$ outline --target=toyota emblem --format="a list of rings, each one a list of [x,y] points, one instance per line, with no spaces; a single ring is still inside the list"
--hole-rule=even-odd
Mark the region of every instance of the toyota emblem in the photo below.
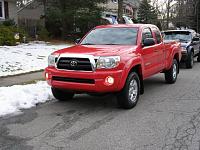
[[[76,67],[78,64],[78,62],[74,60],[73,59],[70,63],[71,68],[72,67]]]

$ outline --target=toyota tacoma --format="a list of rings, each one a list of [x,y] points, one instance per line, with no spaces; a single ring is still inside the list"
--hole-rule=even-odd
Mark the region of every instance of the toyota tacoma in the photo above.
[[[137,104],[140,94],[143,94],[144,90],[143,80],[159,73],[164,73],[166,82],[171,84],[176,82],[179,71],[179,63],[181,59],[181,50],[180,43],[176,41],[164,42],[162,38],[161,33],[155,25],[145,24],[132,24],[128,25],[104,25],[95,27],[80,40],[78,40],[75,46],[56,51],[51,54],[48,59],[48,66],[45,70],[45,76],[48,83],[51,86],[54,97],[59,100],[71,100],[75,94],[86,93],[92,94],[97,93],[97,94],[108,93],[116,93],[117,98],[119,105],[123,108],[129,109],[134,107]]]

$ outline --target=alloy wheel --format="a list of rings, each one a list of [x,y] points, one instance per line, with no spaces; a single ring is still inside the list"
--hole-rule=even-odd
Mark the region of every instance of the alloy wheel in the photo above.
[[[128,97],[131,102],[135,103],[137,101],[138,91],[138,84],[136,80],[134,79],[132,79],[129,85],[129,96]]]

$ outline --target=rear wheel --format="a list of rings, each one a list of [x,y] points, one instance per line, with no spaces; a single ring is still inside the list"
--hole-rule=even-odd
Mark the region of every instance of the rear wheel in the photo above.
[[[194,53],[192,51],[189,55],[187,60],[186,61],[186,68],[193,68],[194,62]]]
[[[66,101],[70,100],[74,97],[74,93],[72,92],[66,91],[61,89],[55,88],[52,87],[51,90],[52,88],[52,93],[55,98],[60,101]]]
[[[169,70],[165,72],[165,79],[167,83],[171,84],[175,83],[177,79],[179,67],[178,69],[179,66],[178,63],[176,59],[174,59],[171,67]]]
[[[135,72],[131,72],[133,73],[130,73],[126,81],[125,85],[123,89],[118,95],[117,97],[118,103],[122,108],[129,109],[133,108],[137,103],[139,98],[140,90],[140,80],[138,74]]]
[[[199,49],[199,53],[198,54],[197,61],[200,62],[200,47]]]

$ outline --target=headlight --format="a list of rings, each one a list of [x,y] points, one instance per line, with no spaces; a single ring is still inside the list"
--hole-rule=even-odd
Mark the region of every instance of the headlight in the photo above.
[[[57,59],[57,58],[60,56],[51,54],[50,56],[49,54],[48,61],[48,66],[55,66]]]
[[[186,47],[182,47],[182,51],[185,52],[187,52],[187,48]]]
[[[99,69],[104,69],[102,68],[106,69],[109,69],[114,68],[118,66],[120,61],[120,56],[111,56],[107,57],[101,57],[98,59],[96,65],[98,70]]]

